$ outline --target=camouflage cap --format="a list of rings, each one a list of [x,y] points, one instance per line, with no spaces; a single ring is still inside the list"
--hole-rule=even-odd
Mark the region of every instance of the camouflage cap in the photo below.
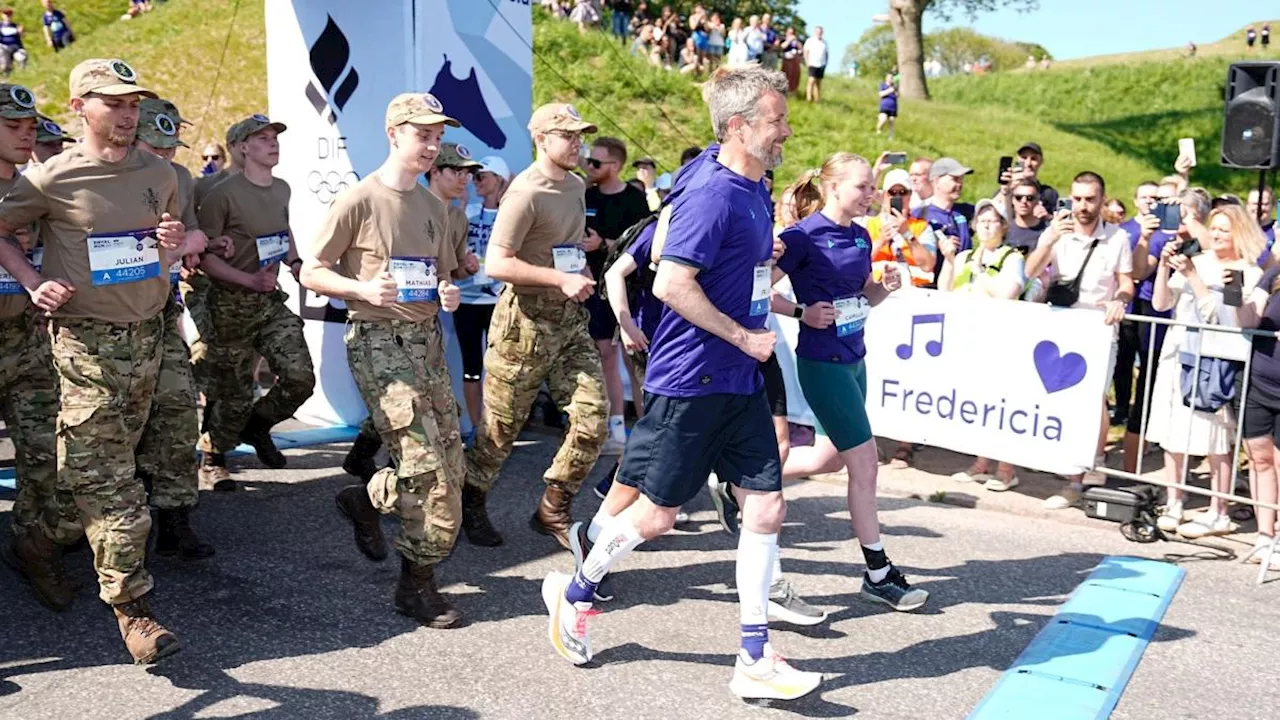
[[[265,129],[269,128],[281,133],[287,130],[287,126],[283,123],[273,122],[266,116],[261,114],[255,114],[232,126],[228,131],[226,139],[228,144],[232,144],[246,140],[253,135]]]
[[[43,143],[57,142],[68,143],[76,143],[75,139],[67,136],[61,127],[51,119],[43,115],[37,115],[37,126],[36,143]]]
[[[157,99],[148,98],[141,101],[137,130],[138,139],[155,148],[166,149],[187,145],[179,139],[179,119],[169,114],[168,109],[174,106],[170,103]]]
[[[89,59],[81,62],[72,69],[69,82],[71,98],[80,97],[93,93],[104,95],[120,95],[139,94],[149,97],[157,97],[154,92],[138,85],[138,75],[127,63],[118,59]]]
[[[558,130],[573,132],[594,133],[598,130],[597,126],[583,120],[573,105],[561,103],[549,103],[541,106],[535,110],[528,125],[528,130],[533,133],[544,133],[549,131]]]
[[[194,123],[183,118],[175,104],[168,100],[159,98],[154,101],[160,104],[162,112],[178,123],[179,126],[190,126]],[[148,99],[142,102],[143,107],[152,101]]]
[[[10,84],[0,84],[0,117],[7,119],[16,119],[35,118],[38,114],[35,108],[35,98],[31,91],[22,85]]]
[[[434,167],[449,167],[467,169],[479,169],[483,167],[480,163],[474,160],[472,154],[466,146],[450,142],[442,144],[437,158],[434,163]]]
[[[443,104],[431,93],[403,93],[392,99],[387,108],[384,125],[389,128],[408,123],[427,125],[442,123],[455,128],[461,128],[460,122],[445,114]]]

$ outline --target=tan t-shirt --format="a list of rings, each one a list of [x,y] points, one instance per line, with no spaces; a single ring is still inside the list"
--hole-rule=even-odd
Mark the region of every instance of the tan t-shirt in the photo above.
[[[200,228],[196,212],[195,191],[196,181],[185,166],[174,163],[173,167],[177,175],[179,202],[182,214],[180,219],[188,230],[194,230]]]
[[[552,268],[571,269],[579,263],[585,268],[585,256],[581,248],[585,225],[585,186],[581,179],[571,173],[558,182],[549,178],[534,164],[514,178],[502,200],[491,232],[490,243],[514,251],[517,258],[534,266]],[[559,291],[554,288],[513,286],[513,290],[520,294],[547,294]],[[559,252],[552,253],[559,246]]]
[[[0,221],[14,228],[42,219],[41,238],[45,248],[42,276],[67,279],[76,290],[69,301],[52,314],[56,318],[87,318],[117,323],[131,323],[151,319],[163,310],[169,290],[164,253],[159,247],[154,234],[163,213],[180,218],[176,174],[170,162],[133,148],[119,163],[109,163],[88,155],[83,145],[76,145],[45,163],[27,170],[0,203]]]
[[[213,174],[201,177],[195,181],[195,206],[197,209],[214,186],[233,174],[225,168]]]
[[[446,205],[427,189],[418,185],[407,191],[390,189],[371,173],[335,200],[318,232],[312,248],[316,259],[335,264],[335,270],[344,276],[363,282],[388,269],[396,276],[403,298],[424,297],[432,273],[427,264],[433,257],[435,283],[448,278],[457,265],[454,249],[449,241]],[[437,315],[438,299],[421,301],[402,301],[387,307],[376,307],[360,300],[348,300],[349,317],[356,320],[399,320],[418,321]]]
[[[452,204],[446,204],[448,228],[447,234],[448,242],[452,249],[456,262],[455,268],[462,265],[468,252],[469,221],[465,210]]]
[[[268,259],[281,264],[286,262],[284,255],[292,241],[288,221],[289,185],[283,180],[275,177],[270,187],[262,187],[254,184],[240,172],[215,185],[198,207],[199,227],[210,239],[225,235],[234,242],[234,255],[226,262],[242,272],[257,273]]]

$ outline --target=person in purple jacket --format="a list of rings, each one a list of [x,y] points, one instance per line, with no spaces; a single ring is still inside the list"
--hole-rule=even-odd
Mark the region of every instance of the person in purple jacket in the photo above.
[[[638,500],[606,525],[575,575],[550,572],[541,590],[549,615],[548,635],[557,653],[579,665],[593,658],[587,624],[598,582],[643,541],[661,536],[672,527],[679,508],[698,494],[712,471],[734,485],[743,513],[736,567],[741,642],[729,690],[744,698],[796,699],[818,688],[822,675],[793,669],[769,644],[767,609],[773,559],[785,511],[779,455],[758,364],[772,354],[777,337],[764,326],[769,312],[774,247],[770,203],[761,181],[765,171],[781,163],[782,145],[792,133],[787,122],[787,80],[783,74],[752,65],[720,68],[703,87],[720,153],[712,160],[704,154],[682,173],[669,201],[670,217],[658,229],[651,258],[659,261],[652,291],[666,305],[652,337],[645,386],[646,414],[636,423],[625,450],[617,482],[640,491]]]
[[[797,375],[804,395],[817,419],[814,447],[793,447],[782,473],[787,479],[846,469],[848,474],[848,508],[866,563],[861,596],[904,612],[921,607],[927,600],[928,592],[912,587],[888,558],[881,539],[877,511],[876,486],[878,455],[865,407],[866,385],[864,324],[871,310],[902,285],[897,264],[887,264],[879,282],[872,275],[872,244],[868,232],[852,220],[865,215],[874,193],[870,164],[861,156],[842,152],[829,157],[820,170],[810,172],[810,190],[820,198],[823,206],[780,234],[785,249],[774,271],[774,281],[787,274],[799,302],[802,320],[796,354]],[[779,297],[775,301],[785,315],[789,302]]]
[[[896,118],[898,114],[898,87],[893,72],[885,75],[885,80],[878,87],[879,111],[876,129],[876,134],[880,134],[884,126],[888,123],[888,138],[892,139],[896,125]]]

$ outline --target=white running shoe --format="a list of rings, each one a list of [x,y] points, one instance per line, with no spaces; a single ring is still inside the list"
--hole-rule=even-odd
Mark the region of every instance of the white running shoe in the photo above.
[[[565,597],[565,591],[573,576],[562,573],[551,572],[544,580],[542,587],[542,596],[549,615],[548,635],[553,647],[558,654],[577,665],[581,665],[590,661],[593,655],[587,628],[587,620],[591,617],[600,613],[588,603],[570,603]]]
[[[1162,531],[1168,533],[1176,532],[1179,526],[1183,523],[1184,509],[1182,501],[1178,501],[1167,504],[1157,519],[1157,527]]]
[[[822,681],[821,674],[796,670],[772,650],[771,645],[765,644],[764,657],[752,663],[745,650],[740,650],[735,665],[733,677],[730,684],[730,691],[742,699],[769,699],[792,700],[800,698],[816,689]]]

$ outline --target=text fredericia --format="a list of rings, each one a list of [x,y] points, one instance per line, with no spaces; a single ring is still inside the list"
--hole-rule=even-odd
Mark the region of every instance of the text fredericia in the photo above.
[[[970,400],[957,401],[957,392],[954,388],[947,394],[933,394],[928,392],[902,388],[899,381],[887,379],[882,381],[881,406],[886,407],[900,397],[902,412],[912,411],[925,416],[933,414],[944,420],[958,420],[967,424],[1041,438],[1052,441],[1061,441],[1062,423],[1058,416],[1042,415],[1038,404],[1031,410],[1008,407],[1006,398],[1001,398],[998,403],[980,403]]]

